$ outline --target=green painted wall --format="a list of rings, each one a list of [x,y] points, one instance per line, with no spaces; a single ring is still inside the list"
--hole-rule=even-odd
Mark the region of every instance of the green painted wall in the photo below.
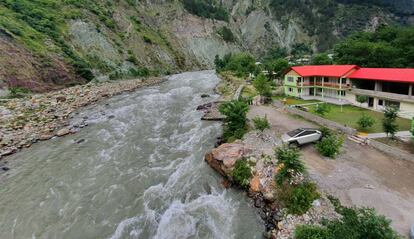
[[[299,96],[297,86],[297,81],[298,77],[293,75],[288,75],[290,74],[286,75],[285,74],[284,83],[284,89],[285,95],[296,97],[298,97]],[[291,77],[293,78],[293,81],[289,81],[288,78]],[[290,88],[293,91],[289,91]]]

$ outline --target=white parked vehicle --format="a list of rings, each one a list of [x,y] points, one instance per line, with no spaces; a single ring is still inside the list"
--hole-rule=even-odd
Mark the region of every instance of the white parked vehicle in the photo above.
[[[282,135],[282,142],[286,144],[298,146],[319,141],[322,137],[322,133],[319,130],[310,128],[299,128],[292,131],[286,133]]]

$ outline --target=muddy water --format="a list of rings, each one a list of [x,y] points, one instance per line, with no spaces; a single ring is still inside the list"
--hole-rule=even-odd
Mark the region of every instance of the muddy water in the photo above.
[[[196,106],[216,99],[213,90],[219,79],[210,71],[173,75],[166,83],[115,97],[81,112],[75,117],[74,121],[87,116],[90,125],[77,134],[40,143],[8,159],[11,170],[0,176],[0,238],[188,238],[261,238],[262,227],[260,221],[242,193],[234,190],[223,190],[219,183],[221,178],[204,163],[203,156],[206,151],[212,148],[216,137],[220,134],[221,126],[217,123],[199,121],[201,114],[195,110]],[[204,100],[199,96],[207,92],[213,96]],[[76,144],[81,138],[85,141]]]

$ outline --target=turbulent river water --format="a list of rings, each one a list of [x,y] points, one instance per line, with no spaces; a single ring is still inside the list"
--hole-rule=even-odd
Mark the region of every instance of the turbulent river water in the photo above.
[[[212,71],[187,73],[171,76],[168,81],[156,86],[141,89],[133,93],[123,94],[81,111],[73,120],[88,117],[89,126],[77,134],[40,143],[7,159],[11,170],[0,176],[0,238],[74,238],[78,239],[97,238],[226,238],[260,238],[263,230],[260,220],[249,205],[243,193],[236,190],[224,190],[220,185],[220,178],[203,160],[204,153],[212,148],[216,138],[221,132],[221,124],[200,121],[201,113],[195,110],[197,105],[218,99],[213,90],[219,80]],[[201,99],[200,94],[211,94],[210,98]]]

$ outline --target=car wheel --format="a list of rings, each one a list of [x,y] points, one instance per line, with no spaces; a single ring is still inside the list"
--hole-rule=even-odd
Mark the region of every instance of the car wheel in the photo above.
[[[290,142],[289,146],[294,147],[299,147],[300,146],[298,142],[296,141],[292,141],[294,142]]]

